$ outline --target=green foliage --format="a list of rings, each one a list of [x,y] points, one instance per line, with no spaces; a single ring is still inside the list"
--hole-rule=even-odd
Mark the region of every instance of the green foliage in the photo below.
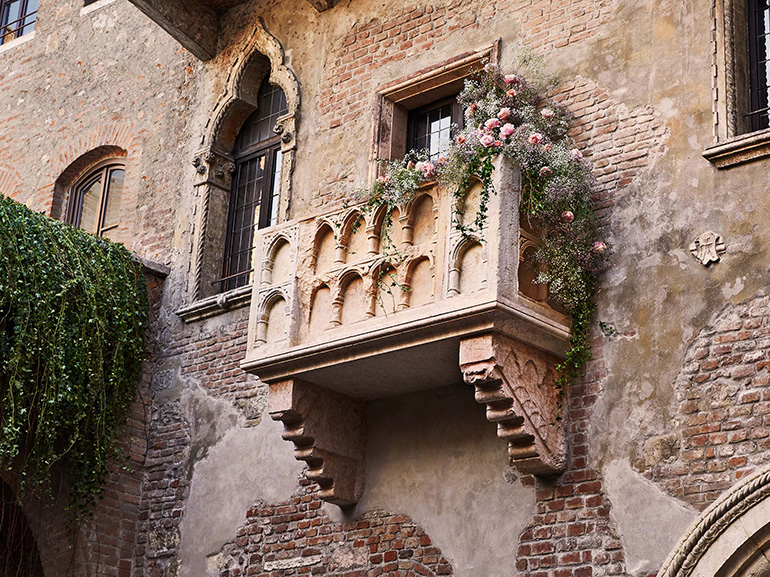
[[[608,246],[601,240],[603,232],[592,202],[593,185],[592,166],[570,142],[567,136],[569,117],[566,110],[556,102],[545,104],[543,94],[554,85],[532,56],[524,53],[521,64],[536,73],[533,83],[518,74],[503,75],[494,65],[487,65],[484,70],[468,80],[458,99],[465,112],[466,123],[444,156],[431,161],[425,151],[413,153],[402,161],[388,162],[382,175],[368,193],[367,202],[369,209],[385,205],[389,214],[398,205],[407,202],[425,182],[437,180],[452,193],[459,208],[474,181],[481,181],[480,205],[473,223],[455,225],[467,236],[481,238],[486,222],[490,195],[495,193],[493,182],[494,159],[501,155],[515,160],[522,177],[521,215],[537,228],[545,231],[537,255],[537,282],[549,285],[549,296],[565,308],[572,320],[571,345],[565,360],[558,366],[561,375],[556,385],[561,389],[579,375],[591,355],[589,336],[594,310],[593,298],[596,288],[596,275],[607,266]]]
[[[32,211],[10,199],[0,196],[0,429],[0,469],[20,472],[22,490],[38,493],[50,490],[55,465],[69,471],[69,504],[82,514],[88,510],[101,491],[106,476],[108,460],[116,456],[116,432],[125,422],[128,407],[134,399],[145,353],[143,336],[148,314],[146,287],[140,264],[125,248]]]

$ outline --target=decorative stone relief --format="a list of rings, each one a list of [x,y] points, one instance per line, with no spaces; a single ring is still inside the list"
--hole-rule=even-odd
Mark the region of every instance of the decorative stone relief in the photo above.
[[[477,402],[487,405],[486,418],[497,425],[497,436],[507,440],[510,463],[522,472],[540,475],[556,474],[563,470],[566,462],[566,442],[563,428],[558,419],[559,400],[557,391],[554,386],[556,376],[554,368],[557,362],[555,357],[502,334],[494,333],[463,340],[460,345],[460,366],[466,383],[475,386]]]
[[[726,251],[726,246],[722,236],[712,231],[707,231],[700,234],[690,246],[689,249],[695,258],[701,262],[704,266],[708,266],[712,262],[718,262],[720,259],[720,255]]]
[[[269,391],[268,411],[273,419],[284,424],[283,439],[295,443],[295,459],[308,463],[307,478],[320,486],[319,495],[322,499],[341,506],[355,504],[362,495],[365,481],[365,422],[363,402],[297,379],[291,379],[270,384]]]

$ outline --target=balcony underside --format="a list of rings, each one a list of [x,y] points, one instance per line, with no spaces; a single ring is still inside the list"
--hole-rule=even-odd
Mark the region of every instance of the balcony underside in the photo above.
[[[289,378],[297,378],[352,397],[366,400],[393,396],[464,382],[458,362],[461,340],[484,333],[498,332],[535,346],[559,358],[563,358],[570,335],[565,325],[526,305],[486,302],[427,316],[418,316],[397,324],[384,322],[363,332],[352,325],[353,332],[305,346],[299,346],[270,355],[247,359],[241,364],[245,370],[257,374],[263,382],[271,383]]]
[[[246,0],[128,0],[160,26],[183,46],[201,60],[206,61],[216,56],[220,38],[220,14],[245,3]],[[319,12],[327,10],[334,6],[335,0],[307,0]]]

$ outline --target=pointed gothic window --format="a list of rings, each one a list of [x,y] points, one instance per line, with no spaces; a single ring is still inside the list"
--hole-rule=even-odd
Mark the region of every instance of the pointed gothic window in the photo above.
[[[280,136],[273,131],[279,117],[287,113],[286,97],[280,88],[269,83],[267,76],[260,86],[257,110],[248,117],[240,129],[233,152],[236,167],[231,190],[222,282],[222,291],[230,290],[250,283],[253,271],[252,255],[254,246],[254,234],[256,229],[271,226],[277,223],[280,186],[281,157]]]

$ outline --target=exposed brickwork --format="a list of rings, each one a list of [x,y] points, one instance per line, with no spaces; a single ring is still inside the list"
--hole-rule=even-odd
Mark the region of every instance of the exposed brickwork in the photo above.
[[[407,516],[378,511],[370,512],[351,522],[339,523],[332,521],[322,508],[322,502],[317,495],[317,485],[301,478],[300,488],[290,502],[274,505],[259,503],[247,511],[247,522],[239,529],[235,540],[224,546],[219,560],[221,577],[253,576],[258,577],[289,577],[306,574],[345,577],[395,577],[453,575],[452,566],[421,528]]]
[[[588,438],[589,420],[592,409],[601,394],[604,371],[600,347],[601,342],[593,342],[594,358],[588,363],[585,379],[572,385],[568,394],[567,421],[570,456],[566,472],[554,479],[524,477],[521,482],[536,486],[537,511],[530,524],[520,536],[516,565],[517,570],[532,577],[584,577],[625,574],[625,556],[615,528],[610,518],[611,503],[605,494],[600,473],[590,467]]]
[[[664,151],[670,133],[660,112],[649,106],[638,107],[631,110],[611,97],[604,89],[589,79],[576,77],[571,84],[559,86],[556,99],[565,105],[574,117],[568,134],[593,164],[596,183],[594,200],[597,211],[604,218],[622,190],[644,171],[652,167],[655,161]]]
[[[549,0],[499,0],[480,4],[466,0],[456,0],[444,5],[408,6],[387,19],[372,19],[358,23],[334,45],[337,51],[329,57],[320,100],[318,122],[321,129],[333,129],[353,123],[371,123],[373,114],[370,109],[377,87],[374,83],[379,68],[396,69],[400,62],[406,62],[429,50],[437,50],[437,46],[451,35],[467,33],[490,28],[499,21],[521,26],[522,40],[528,46],[545,52],[565,47],[592,37],[603,23],[608,21],[616,4],[616,0],[578,0],[567,5]],[[341,200],[339,180],[356,176],[350,175],[332,177],[318,189],[319,204]]]
[[[177,548],[180,536],[179,528],[183,515],[183,508],[189,492],[189,482],[187,468],[187,450],[190,440],[189,424],[184,420],[178,401],[153,408],[148,434],[148,448],[138,517],[139,525],[135,551],[136,555],[133,576],[164,577],[175,575],[178,568]]]
[[[705,508],[736,481],[756,467],[770,463],[770,297],[762,296],[724,310],[713,325],[703,329],[688,349],[684,366],[675,383],[678,409],[673,421],[674,429],[670,434],[649,438],[645,445],[645,454],[638,459],[637,466],[644,470],[645,475],[661,484],[667,491],[701,510]]]
[[[165,354],[166,359],[176,357],[181,368],[182,377],[191,379],[215,396],[225,398],[233,402],[243,413],[249,423],[256,423],[261,416],[263,406],[257,404],[257,394],[261,387],[257,378],[244,372],[238,365],[245,355],[248,323],[248,308],[242,308],[234,313],[236,318],[229,323],[214,330],[209,330],[199,323],[187,326],[166,345]]]

